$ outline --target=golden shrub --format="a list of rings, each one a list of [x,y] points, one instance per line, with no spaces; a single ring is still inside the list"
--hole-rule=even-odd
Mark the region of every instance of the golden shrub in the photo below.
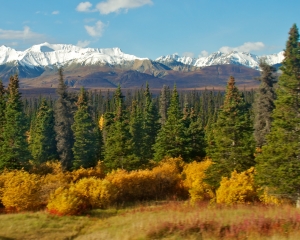
[[[41,165],[39,173],[42,174],[41,179],[41,188],[40,193],[41,191],[40,197],[43,204],[45,207],[47,204],[51,194],[55,192],[56,189],[61,188],[59,187],[65,188],[69,187],[70,181],[71,183],[72,177],[68,173],[63,171],[60,163],[56,161],[57,162],[47,162]]]
[[[269,193],[269,188],[265,187],[267,188],[262,189],[258,189],[263,193],[259,196],[259,200],[264,204],[269,205],[279,205],[289,202],[287,201],[289,200],[274,196]]]
[[[103,178],[105,177],[104,166],[103,162],[99,161],[95,167],[84,169],[86,168],[82,168],[82,167],[69,173],[70,179],[74,182],[84,178],[94,177],[99,178]]]
[[[105,180],[98,179],[93,177],[89,178],[84,178],[80,180],[73,185],[72,186],[73,190],[77,192],[81,197],[83,199],[86,201],[86,205],[90,208],[105,208],[112,204],[114,200],[115,194],[114,189],[109,181]]]
[[[209,159],[205,159],[207,160],[200,162],[193,161],[195,162],[190,163],[185,166],[182,174],[184,179],[184,187],[188,190],[190,198],[192,202],[211,199],[214,197],[214,193],[212,187],[203,181],[206,175],[205,172],[212,163],[213,162]]]
[[[48,211],[52,214],[63,215],[76,215],[81,213],[88,209],[99,208],[105,208],[112,204],[114,200],[114,190],[112,186],[107,180],[103,180],[92,177],[90,178],[84,178],[76,182],[71,184],[68,188],[60,187],[51,194],[47,207]]]
[[[252,167],[244,172],[238,173],[233,171],[230,178],[224,177],[222,179],[219,187],[216,192],[216,202],[219,203],[231,204],[236,203],[247,203],[256,201],[258,199],[257,194],[257,190],[254,184],[254,167]]]
[[[109,181],[113,186],[116,190],[116,196],[115,198],[117,202],[132,201],[170,198],[175,196],[179,196],[183,195],[182,192],[184,190],[180,174],[181,163],[182,159],[180,158],[169,158],[159,164],[151,170],[144,170],[128,171],[119,169],[108,174],[105,179]]]
[[[4,185],[1,191],[2,199],[2,203],[8,211],[16,211],[35,210],[39,209],[42,205],[41,198],[40,200],[41,179],[39,175],[34,174],[30,174],[23,170],[16,170],[9,172],[5,172],[1,174],[2,185],[4,181]]]
[[[59,187],[59,188],[55,190],[55,192],[51,194],[49,201],[47,205],[47,209],[49,213],[57,215],[77,215],[81,213],[86,210],[86,201],[73,189],[75,188],[67,188]]]

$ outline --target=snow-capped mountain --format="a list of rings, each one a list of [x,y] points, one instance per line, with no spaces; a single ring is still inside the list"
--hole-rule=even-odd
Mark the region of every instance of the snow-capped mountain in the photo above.
[[[4,46],[0,46],[0,65],[15,62],[22,66],[31,68],[40,67],[47,67],[68,65],[74,63],[84,65],[102,64],[115,65],[121,65],[128,61],[132,62],[135,60],[145,60],[148,58],[142,58],[132,55],[123,53],[120,48],[109,48],[105,49],[95,48],[82,48],[77,46],[64,44],[50,44],[46,42],[41,44],[32,46],[24,51],[17,51],[12,48]],[[250,53],[233,51],[229,53],[223,53],[218,51],[206,57],[193,58],[189,57],[181,57],[177,54],[174,54],[160,57],[155,60],[156,61],[163,64],[168,64],[176,62],[184,64],[189,66],[200,67],[229,64],[241,65],[258,70],[259,68],[259,60],[264,57],[270,65],[281,63],[284,57],[282,52],[275,54],[262,56],[258,56]]]
[[[0,65],[8,63],[17,61],[21,66],[32,67],[30,68],[39,67],[50,67],[54,65],[58,65],[59,66],[73,63],[73,62],[81,64],[93,64],[100,63],[112,65],[121,64],[127,61],[133,61],[137,59],[141,60],[144,58],[139,58],[133,55],[126,54],[121,51],[121,49],[117,48],[99,49],[101,48],[83,48],[72,45],[42,43],[44,44],[35,45],[29,48],[24,51],[17,51],[9,47],[3,46],[0,47]]]
[[[277,54],[258,56],[250,53],[233,51],[229,53],[223,53],[219,51],[214,53],[213,53],[206,57],[193,58],[189,57],[181,57],[176,54],[169,55],[160,57],[155,60],[163,64],[168,64],[172,62],[178,62],[196,67],[203,67],[215,65],[233,64],[237,65],[241,65],[255,69],[259,71],[259,63],[260,59],[264,58],[267,63],[271,65],[274,65],[282,62],[284,58],[283,51]]]

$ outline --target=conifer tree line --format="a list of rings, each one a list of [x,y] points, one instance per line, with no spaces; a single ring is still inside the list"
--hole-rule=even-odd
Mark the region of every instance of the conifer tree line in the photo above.
[[[280,76],[277,77],[276,69],[269,65],[262,59],[260,63],[261,72],[259,89],[255,91],[241,91],[236,86],[236,82],[233,76],[229,77],[225,93],[218,91],[197,91],[181,92],[177,90],[176,85],[171,89],[165,85],[158,96],[153,95],[148,84],[143,89],[123,91],[120,86],[113,92],[86,91],[83,87],[78,94],[70,91],[64,81],[63,69],[58,69],[59,81],[57,92],[58,98],[20,99],[18,75],[11,76],[7,89],[0,80],[0,169],[16,169],[25,167],[29,160],[38,165],[49,160],[59,159],[65,170],[93,167],[101,159],[109,170],[120,168],[128,170],[147,168],[151,160],[160,161],[165,157],[182,157],[186,162],[201,161],[207,156],[214,162],[207,170],[206,182],[217,189],[222,177],[229,177],[232,171],[242,172],[255,165],[256,170],[256,180],[259,186],[266,187],[270,193],[300,200],[300,48],[298,27],[294,24],[290,30]]]

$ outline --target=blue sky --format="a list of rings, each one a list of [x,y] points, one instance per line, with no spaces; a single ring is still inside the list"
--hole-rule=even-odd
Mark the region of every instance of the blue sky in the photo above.
[[[0,45],[6,45],[19,50],[24,50],[32,45],[44,42],[70,44],[88,47],[106,48],[117,47],[121,48],[123,52],[135,55],[139,57],[147,57],[154,59],[160,56],[175,53],[194,57],[203,56],[219,50],[225,51],[236,50],[249,51],[258,55],[276,53],[284,49],[290,27],[295,23],[300,27],[300,0],[254,0],[250,1],[242,0],[96,0],[85,1],[69,0],[0,0],[1,5],[0,12]]]

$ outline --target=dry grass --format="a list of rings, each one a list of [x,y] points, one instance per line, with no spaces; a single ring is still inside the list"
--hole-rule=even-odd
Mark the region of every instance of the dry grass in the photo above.
[[[240,239],[299,239],[300,233],[300,210],[294,208],[290,206],[275,207],[257,206],[248,205],[229,207],[211,206],[207,204],[196,205],[192,206],[183,202],[167,202],[158,204],[143,204],[133,207],[121,209],[95,210],[90,212],[88,216],[64,217],[52,216],[43,212],[34,213],[6,214],[0,215],[0,239],[120,239],[124,240],[129,239]]]

